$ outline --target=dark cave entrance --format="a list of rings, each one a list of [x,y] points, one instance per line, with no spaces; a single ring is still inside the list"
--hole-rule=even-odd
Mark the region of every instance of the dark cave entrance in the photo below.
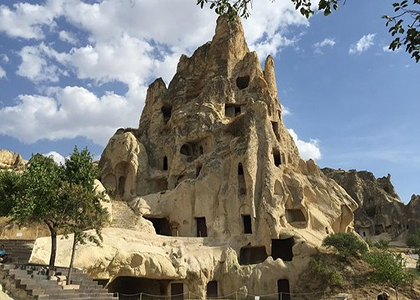
[[[245,235],[246,234],[251,234],[252,232],[252,225],[251,216],[249,215],[242,215],[243,221],[243,226]]]
[[[292,261],[293,257],[293,253],[292,248],[294,244],[294,238],[292,237],[293,238],[281,239],[272,239],[272,244],[271,255],[273,259],[274,260],[275,260],[279,258],[283,260],[284,261]]]
[[[245,195],[246,195],[246,184],[245,180],[243,167],[241,163],[239,163],[238,166],[238,193],[240,196]]]
[[[278,289],[279,300],[291,300],[290,289],[289,281],[286,279],[281,279],[277,281],[277,285]]]
[[[260,263],[266,260],[267,256],[266,250],[264,246],[260,246],[252,247],[247,246],[240,249],[240,256],[239,261],[240,265],[247,265]]]
[[[218,296],[218,282],[216,281],[209,281],[207,285],[206,293],[206,297],[209,298],[217,298]]]
[[[118,195],[120,196],[124,196],[125,190],[125,185],[126,177],[124,176],[120,176],[118,182]]]
[[[184,292],[184,288],[183,283],[178,282],[175,282],[171,283],[171,300],[183,300],[184,298],[183,296]]]
[[[140,294],[142,299],[152,299],[156,300],[156,297],[166,296],[167,289],[169,284],[169,280],[160,280],[127,276],[121,276],[114,279],[108,286],[108,291],[111,293],[119,293],[119,300],[135,300],[140,299]]]
[[[275,166],[279,167],[281,164],[281,158],[280,151],[277,149],[273,149],[273,157]]]
[[[163,119],[165,124],[170,120],[172,111],[172,106],[170,105],[163,105],[161,109],[161,111],[163,115]]]
[[[156,234],[167,236],[172,236],[171,228],[170,227],[169,220],[165,218],[157,218],[143,217],[146,219],[152,222],[154,229],[155,227]]]
[[[197,237],[207,237],[207,230],[206,221],[205,217],[198,217],[196,218],[197,230]]]
[[[249,76],[244,76],[242,77],[238,77],[236,80],[236,82],[238,89],[242,90],[243,89],[247,88],[249,84],[250,78]]]

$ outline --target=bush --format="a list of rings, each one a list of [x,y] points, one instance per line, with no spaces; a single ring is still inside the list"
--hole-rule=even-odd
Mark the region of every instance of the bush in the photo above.
[[[380,239],[380,240],[374,243],[373,242],[373,246],[379,249],[385,250],[389,248],[389,244],[390,242],[386,240],[382,239]]]
[[[345,258],[354,257],[359,257],[367,252],[368,248],[365,242],[359,239],[355,234],[351,233],[338,233],[327,236],[323,241],[323,246],[329,247],[333,247],[337,250],[338,254]]]
[[[407,271],[405,267],[405,260],[401,253],[396,253],[388,251],[376,251],[366,254],[365,259],[374,269],[371,279],[376,283],[385,284],[392,286],[393,288],[397,288],[403,285],[410,284],[413,280],[413,274]]]
[[[414,232],[416,233],[409,234],[407,237],[406,243],[408,247],[415,248],[417,254],[420,254],[420,229],[418,229]]]
[[[318,254],[311,258],[309,264],[310,268],[314,276],[318,278],[323,282],[327,282],[331,285],[342,286],[343,284],[343,279],[342,275],[331,263],[331,262],[324,259]]]

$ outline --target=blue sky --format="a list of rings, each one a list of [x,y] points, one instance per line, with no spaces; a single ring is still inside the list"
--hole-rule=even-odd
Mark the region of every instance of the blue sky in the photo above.
[[[56,153],[56,157],[69,155],[75,145],[88,148],[98,158],[109,139],[118,127],[137,127],[144,101],[146,88],[156,77],[162,77],[168,84],[173,75],[180,55],[184,53],[189,55],[199,46],[212,38],[216,16],[212,11],[198,9],[195,0],[115,0],[101,1],[61,0],[19,2],[0,0],[0,147],[18,152],[28,159],[32,153]],[[285,107],[284,120],[293,135],[303,158],[313,157],[321,167],[368,170],[380,178],[390,173],[397,192],[405,203],[413,194],[420,194],[420,128],[419,124],[420,98],[419,92],[420,66],[403,51],[392,52],[386,51],[391,38],[380,16],[392,13],[392,1],[375,0],[365,1],[350,0],[327,18],[318,13],[308,21],[299,15],[287,0],[259,0],[254,2],[251,18],[243,22],[249,47],[257,52],[262,62],[269,53],[275,58],[280,103]]]

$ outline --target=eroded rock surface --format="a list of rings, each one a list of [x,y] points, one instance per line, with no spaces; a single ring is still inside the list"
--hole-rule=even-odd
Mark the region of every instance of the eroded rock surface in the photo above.
[[[239,292],[246,295],[264,295],[297,290],[296,282],[314,250],[328,233],[352,231],[354,212],[358,205],[336,182],[325,177],[313,160],[305,162],[300,157],[296,146],[283,123],[277,92],[273,59],[268,56],[262,69],[256,52],[249,52],[240,21],[228,23],[224,18],[219,18],[213,40],[198,48],[191,57],[181,56],[176,74],[167,87],[161,78],[150,84],[138,129],[119,129],[110,140],[100,160],[101,180],[107,189],[113,191],[115,197],[127,201],[138,217],[136,230],[108,229],[104,248],[93,259],[76,259],[75,265],[87,269],[93,277],[111,278],[110,286],[116,291],[123,292],[125,280],[130,276],[137,278],[138,291],[163,295],[177,291],[190,292],[199,297],[210,295],[226,296]],[[41,246],[36,246],[33,257],[34,262],[46,259],[40,252]]]
[[[8,150],[2,149],[0,149],[0,170],[13,170],[18,171],[23,170],[27,162],[23,159],[21,155]]]
[[[408,228],[407,210],[396,193],[391,181],[391,175],[377,179],[371,172],[351,170],[347,171],[328,168],[321,169],[325,175],[333,179],[343,187],[354,200],[358,203],[359,207],[355,212],[355,231],[365,238],[384,233],[388,233],[392,239],[404,231]]]

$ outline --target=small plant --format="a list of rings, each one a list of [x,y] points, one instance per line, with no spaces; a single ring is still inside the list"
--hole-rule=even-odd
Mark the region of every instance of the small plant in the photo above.
[[[338,233],[327,236],[324,240],[322,245],[328,248],[332,247],[336,249],[339,255],[345,258],[354,257],[360,257],[367,252],[368,248],[366,243],[358,238],[355,234],[351,233]]]
[[[389,241],[382,239],[380,239],[380,240],[374,243],[373,242],[373,246],[379,249],[385,250],[389,248]]]
[[[329,260],[323,259],[319,253],[312,257],[309,264],[311,270],[314,276],[319,278],[323,282],[327,282],[331,285],[340,286],[340,288],[343,284],[343,277],[341,273],[333,266]]]

